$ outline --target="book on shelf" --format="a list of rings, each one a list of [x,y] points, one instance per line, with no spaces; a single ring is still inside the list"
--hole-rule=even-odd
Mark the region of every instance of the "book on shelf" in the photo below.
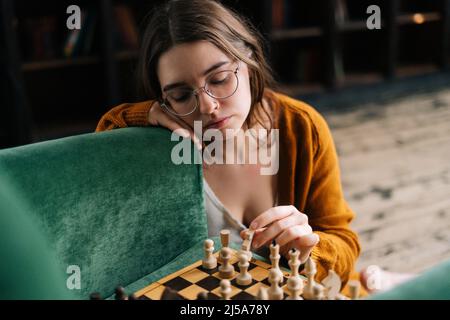
[[[132,50],[136,50],[139,46],[139,34],[137,25],[136,20],[129,6],[123,5],[115,5],[114,7],[115,29],[116,35],[118,38],[121,49]]]
[[[81,11],[81,29],[70,30],[67,34],[65,44],[63,49],[64,55],[67,58],[89,55],[91,53],[94,41],[94,38],[97,21],[97,13],[95,9],[89,8]]]
[[[57,28],[57,20],[55,16],[44,16],[37,18],[26,18],[23,22],[23,26],[21,29],[23,41],[22,46],[25,60],[46,60],[54,58],[58,55],[58,51]]]
[[[336,0],[336,4],[335,13],[336,24],[339,26],[341,26],[346,23],[349,19],[349,15],[347,5],[347,0]]]

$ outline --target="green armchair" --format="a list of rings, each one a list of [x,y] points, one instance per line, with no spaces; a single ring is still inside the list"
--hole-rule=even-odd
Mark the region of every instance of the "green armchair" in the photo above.
[[[125,128],[106,132],[81,135],[8,149],[0,150],[0,176],[9,181],[11,188],[20,194],[29,208],[26,213],[38,230],[42,233],[56,257],[58,270],[63,276],[64,281],[70,277],[74,266],[80,269],[80,288],[68,289],[74,298],[87,299],[92,291],[96,291],[105,297],[112,294],[115,286],[130,284],[162,267],[190,248],[207,238],[207,224],[203,204],[201,165],[174,165],[171,160],[171,149],[177,143],[170,140],[171,134],[168,130],[160,128]],[[33,245],[33,239],[25,229],[16,235]],[[14,215],[13,211],[4,209],[3,216]],[[0,277],[9,277],[3,273]]]

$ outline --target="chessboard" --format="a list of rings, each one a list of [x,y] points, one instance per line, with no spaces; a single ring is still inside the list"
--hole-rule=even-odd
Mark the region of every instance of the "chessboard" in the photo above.
[[[221,280],[218,268],[221,264],[219,260],[216,268],[208,270],[202,266],[202,260],[198,261],[159,280],[134,293],[135,298],[142,300],[160,300],[162,295],[167,287],[177,292],[171,299],[193,300],[197,299],[199,293],[206,292],[209,300],[221,300],[220,287]],[[269,271],[273,266],[260,260],[253,258],[249,261],[248,271],[252,276],[252,282],[248,285],[244,286],[240,285],[236,282],[236,276],[239,275],[239,266],[238,251],[230,248],[232,252],[232,256],[229,263],[233,265],[235,271],[233,277],[229,278],[231,285],[231,289],[230,300],[255,300],[261,287],[265,288],[269,288],[270,284],[268,279]],[[280,285],[284,292],[284,299],[289,295],[286,284],[289,276],[289,271],[281,270],[283,274],[283,279]],[[219,252],[215,252],[214,257],[219,258]]]

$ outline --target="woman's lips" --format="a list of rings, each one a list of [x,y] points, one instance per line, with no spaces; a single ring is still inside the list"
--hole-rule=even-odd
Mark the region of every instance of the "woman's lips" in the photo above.
[[[212,123],[205,126],[205,129],[219,129],[226,125],[231,117],[224,117],[226,118],[222,118]]]

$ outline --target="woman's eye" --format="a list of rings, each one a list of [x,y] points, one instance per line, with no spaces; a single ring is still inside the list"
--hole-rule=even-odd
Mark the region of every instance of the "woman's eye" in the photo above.
[[[176,93],[171,95],[172,99],[176,101],[177,102],[182,102],[188,100],[190,96],[190,94],[185,92],[186,93]]]
[[[220,77],[218,77],[211,79],[210,83],[215,85],[219,84],[224,83],[229,79],[229,76],[228,75],[224,76],[223,75]]]

